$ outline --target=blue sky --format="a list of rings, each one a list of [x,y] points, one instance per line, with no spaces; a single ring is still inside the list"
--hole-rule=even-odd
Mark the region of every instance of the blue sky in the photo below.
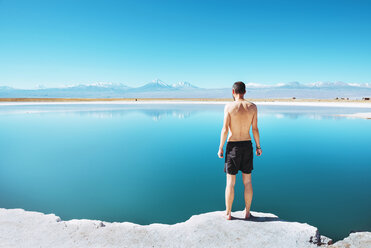
[[[34,1],[0,0],[0,84],[21,88],[31,88],[41,85],[51,87],[70,84],[102,82],[124,83],[130,86],[138,86],[158,78],[168,83],[187,81],[202,87],[228,87],[237,80],[266,84],[296,81],[307,83],[318,81],[340,81],[356,83],[369,83],[371,79],[371,1],[350,0],[346,1],[313,0],[309,1],[214,1],[203,0],[165,1],[158,0],[148,1],[77,1]]]

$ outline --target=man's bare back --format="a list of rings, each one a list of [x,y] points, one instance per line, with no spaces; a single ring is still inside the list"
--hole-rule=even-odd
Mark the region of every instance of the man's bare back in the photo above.
[[[243,99],[226,104],[225,109],[225,114],[229,114],[230,118],[229,125],[229,135],[226,141],[240,141],[251,140],[250,131],[254,117],[256,117],[257,109],[255,104]]]

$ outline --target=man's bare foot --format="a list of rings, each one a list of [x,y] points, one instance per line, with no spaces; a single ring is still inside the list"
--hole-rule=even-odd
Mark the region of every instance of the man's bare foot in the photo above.
[[[250,212],[246,212],[245,217],[245,219],[250,219],[251,217],[251,213]]]
[[[227,213],[226,215],[226,219],[229,220],[233,219],[232,218],[231,213]]]

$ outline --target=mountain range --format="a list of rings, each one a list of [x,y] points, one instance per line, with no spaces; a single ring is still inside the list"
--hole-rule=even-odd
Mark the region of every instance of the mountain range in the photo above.
[[[200,88],[188,82],[182,82],[171,84],[166,83],[158,79],[138,87],[133,87],[120,83],[101,83],[81,84],[50,88],[41,87],[34,89],[20,89],[7,86],[0,86],[0,98],[31,98],[35,97],[40,98],[231,98],[231,88]],[[297,82],[291,82],[287,83],[269,84],[246,83],[247,98],[289,98],[293,97],[300,98],[317,98],[321,99],[341,97],[356,99],[371,96],[371,83],[360,84],[340,82],[319,82],[304,84]]]

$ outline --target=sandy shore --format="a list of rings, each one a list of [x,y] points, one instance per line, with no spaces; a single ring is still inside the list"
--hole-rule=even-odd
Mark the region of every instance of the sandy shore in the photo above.
[[[89,102],[102,101],[106,102],[125,101],[137,101],[141,102],[150,101],[185,101],[218,102],[227,102],[232,101],[232,98],[0,98],[0,102],[72,102],[79,101]],[[371,103],[371,101],[363,100],[329,99],[304,99],[282,98],[246,98],[247,100],[255,102],[350,102],[367,103]]]
[[[232,101],[227,99],[137,99],[137,101],[134,99],[5,99],[0,99],[0,106],[19,105],[48,105],[71,104],[116,104],[114,105],[121,104],[218,104],[223,105]],[[260,105],[294,106],[304,106],[327,107],[341,107],[364,108],[371,108],[371,102],[365,101],[347,101],[325,100],[308,100],[272,99],[246,99]]]

